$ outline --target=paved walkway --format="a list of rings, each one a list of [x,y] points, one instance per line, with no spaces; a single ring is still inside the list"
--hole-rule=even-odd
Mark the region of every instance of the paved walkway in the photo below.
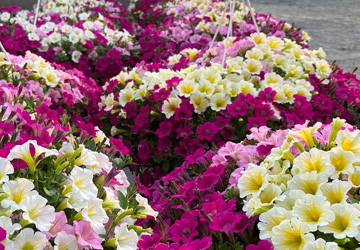
[[[276,18],[285,20],[289,23],[293,23],[307,32],[312,38],[309,44],[311,49],[315,49],[322,47],[327,54],[327,59],[330,63],[335,60],[338,65],[348,71],[352,71],[356,67],[360,67],[360,0],[279,0],[252,0],[251,3],[257,12],[262,13],[270,13]]]

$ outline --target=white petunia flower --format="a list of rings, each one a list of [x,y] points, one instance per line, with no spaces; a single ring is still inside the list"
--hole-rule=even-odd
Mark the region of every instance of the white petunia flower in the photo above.
[[[40,232],[38,232],[34,233],[33,229],[29,228],[25,228],[18,234],[14,240],[14,250],[43,250],[47,243],[46,235]]]
[[[93,182],[93,174],[91,170],[82,168],[75,166],[71,172],[69,178],[66,183],[67,185],[66,189],[70,188],[70,191],[74,192],[78,192],[82,198],[82,199],[86,200],[90,200],[96,197],[98,191],[94,183]]]
[[[260,239],[264,240],[266,239],[270,239],[273,235],[272,229],[276,226],[277,226],[283,221],[291,218],[293,214],[289,211],[281,207],[273,207],[268,211],[264,213],[261,214],[259,218],[260,222],[258,223],[258,227],[260,231]]]
[[[316,231],[319,226],[326,226],[335,219],[335,215],[333,211],[330,210],[330,202],[326,200],[326,197],[319,195],[315,195],[307,194],[301,199],[297,200],[293,209],[294,215],[298,217],[300,221],[305,222],[309,227],[311,231]]]
[[[26,198],[31,196],[38,195],[38,192],[34,190],[34,184],[30,181],[24,178],[20,178],[16,180],[9,181],[3,184],[2,188],[4,193],[9,193],[9,197],[2,200],[1,202],[1,206],[5,208],[11,207],[9,208],[14,211],[19,209],[19,203]]]
[[[104,225],[109,219],[105,211],[102,206],[104,200],[96,198],[94,198],[87,201],[86,200],[86,205],[84,209],[80,212],[84,220],[89,221],[93,230],[98,234],[103,234],[105,233],[105,229]]]
[[[47,201],[48,200],[39,195],[34,195],[29,197],[28,197],[21,201],[18,207],[24,211],[23,216],[24,219],[31,223],[34,223],[39,230],[44,231],[49,230],[51,226],[51,222],[55,220],[55,208],[49,205],[46,205]]]
[[[55,244],[54,249],[55,250],[73,250],[77,249],[78,245],[78,242],[75,236],[70,234],[66,234],[65,232],[59,232],[56,237],[54,241]]]
[[[80,56],[83,54],[79,51],[75,51],[77,50],[73,51],[72,56],[72,61],[76,63],[79,63]]]
[[[115,228],[115,242],[117,246],[117,250],[135,250],[137,249],[137,245],[139,238],[136,232],[132,229],[128,230],[127,227],[128,226],[124,223],[119,226]]]
[[[358,235],[358,229],[360,222],[359,215],[360,217],[360,211],[354,207],[350,204],[335,204],[331,206],[331,210],[335,213],[335,220],[331,222],[327,225],[319,227],[319,231],[329,234],[333,234],[336,239],[342,239],[348,237],[354,237]]]
[[[313,242],[308,242],[304,247],[305,250],[337,250],[338,248],[338,244],[334,242],[326,242],[324,239],[320,238]]]
[[[282,221],[279,225],[273,228],[273,236],[271,240],[274,246],[274,249],[281,250],[298,250],[303,249],[306,243],[315,241],[314,235],[310,233],[310,229],[307,224],[300,221],[295,217],[294,217],[289,220]]]
[[[241,198],[245,197],[249,195],[256,195],[260,193],[269,184],[268,181],[269,176],[265,173],[267,173],[267,169],[266,168],[262,166],[258,166],[253,164],[249,164],[247,169],[243,174],[239,180],[238,183],[238,188],[240,191],[240,196]]]
[[[143,215],[147,215],[151,216],[155,218],[158,216],[158,212],[154,211],[150,205],[148,203],[148,199],[147,199],[143,197],[139,194],[136,194],[136,199],[139,204],[139,206],[141,206],[145,208],[144,210],[140,212]]]
[[[0,157],[0,184],[4,183],[9,181],[9,179],[8,175],[14,173],[14,169],[12,165],[8,159]]]

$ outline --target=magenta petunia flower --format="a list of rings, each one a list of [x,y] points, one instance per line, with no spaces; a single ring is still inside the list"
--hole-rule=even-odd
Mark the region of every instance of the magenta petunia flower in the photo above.
[[[128,119],[132,117],[136,116],[137,113],[136,112],[137,107],[135,103],[128,102],[124,105],[126,106],[122,109],[126,112],[126,118]]]
[[[113,147],[114,147],[117,152],[120,152],[126,155],[129,153],[129,149],[125,146],[124,145],[122,140],[116,139],[112,137],[110,137],[110,142]]]
[[[176,220],[176,221],[171,227],[167,228],[167,233],[168,231],[169,235],[168,239],[173,240],[171,241],[177,242],[181,240],[183,243],[187,243],[191,241],[193,237],[199,235],[199,234],[196,228],[198,223],[197,220],[193,220],[186,218],[184,218],[180,220]]]
[[[212,244],[212,240],[211,237],[202,237],[204,238],[194,240],[189,243],[186,245],[187,249],[192,250],[202,250],[209,249]]]
[[[246,113],[248,108],[247,104],[243,102],[243,100],[239,98],[240,99],[236,99],[232,104],[226,106],[227,110],[229,115],[230,113],[230,117],[235,118],[240,116],[244,116]]]
[[[0,227],[0,242],[4,241],[6,238],[6,234],[7,236],[6,230],[4,228]],[[4,245],[0,243],[0,250],[5,250],[5,246]]]
[[[265,240],[260,240],[262,241],[259,241],[257,245],[253,244],[248,245],[246,248],[246,250],[270,250],[274,249],[272,245],[269,241]]]
[[[260,91],[258,96],[263,102],[267,102],[272,103],[274,100],[275,95],[276,97],[276,91],[269,87],[265,88],[264,90]]]
[[[240,222],[242,218],[240,215],[233,214],[233,212],[225,212],[220,215],[221,216],[216,215],[212,217],[213,222],[209,223],[209,228],[216,231],[230,231],[234,229],[236,223]]]
[[[159,138],[163,138],[169,136],[172,128],[172,122],[168,121],[163,121],[159,124],[159,128],[156,131],[156,136],[157,134]]]
[[[267,120],[274,115],[274,112],[268,104],[264,105],[260,105],[255,108],[255,115],[258,117],[262,117],[263,120]]]
[[[218,130],[216,126],[210,122],[206,122],[203,124],[198,126],[196,132],[197,130],[198,136],[198,137],[200,140],[204,140],[211,141],[216,133],[217,133],[217,129]]]
[[[142,235],[139,241],[137,246],[138,246],[140,250],[143,250],[152,249],[160,243],[160,241],[163,237],[164,236],[160,233],[155,233],[152,235]]]

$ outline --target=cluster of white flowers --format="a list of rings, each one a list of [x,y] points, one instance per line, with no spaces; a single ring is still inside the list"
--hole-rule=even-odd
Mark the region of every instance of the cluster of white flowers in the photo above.
[[[201,114],[209,107],[215,111],[223,110],[236,97],[241,93],[257,96],[259,92],[269,87],[276,91],[275,102],[282,104],[294,102],[294,95],[299,95],[311,100],[314,88],[308,80],[308,73],[314,73],[322,80],[330,75],[331,69],[328,63],[322,59],[325,55],[322,49],[315,51],[305,49],[288,39],[282,39],[272,36],[267,37],[264,33],[251,34],[248,41],[254,45],[243,54],[239,52],[226,60],[227,68],[222,67],[218,62],[221,57],[219,52],[223,47],[225,41],[221,43],[210,52],[213,58],[210,66],[200,66],[211,56],[207,54],[194,62],[194,57],[201,52],[195,49],[186,49],[179,55],[172,56],[169,60],[172,65],[185,56],[191,61],[190,66],[179,71],[168,69],[160,69],[158,73],[148,72],[135,68],[128,72],[124,71],[114,78],[122,85],[126,85],[120,92],[117,100],[113,94],[101,97],[103,102],[99,104],[100,108],[106,106],[106,110],[110,110],[115,106],[124,106],[128,102],[139,100],[147,96],[153,91],[158,91],[163,87],[168,89],[166,81],[176,76],[183,79],[176,88],[172,88],[171,96],[163,103],[162,112],[169,118],[174,114],[174,110],[181,104],[181,96],[188,98],[194,106],[195,112]],[[234,38],[230,38],[228,51],[232,50],[240,42],[234,42]],[[127,83],[128,79],[137,82],[138,87],[131,83]],[[261,72],[265,73],[263,79],[259,76]],[[159,90],[155,90],[155,86],[160,86]]]
[[[108,40],[106,45],[123,47],[132,46],[131,37],[128,31],[124,29],[122,31],[108,27],[108,23],[100,13],[97,20],[91,20],[90,13],[82,12],[81,7],[78,11],[82,14],[76,15],[77,11],[73,14],[63,14],[61,23],[57,23],[50,21],[50,17],[44,12],[40,12],[39,17],[49,21],[47,21],[39,27],[36,27],[33,23],[32,18],[29,18],[29,11],[25,11],[23,10],[17,13],[15,17],[10,18],[10,14],[7,12],[2,12],[0,17],[1,21],[5,23],[18,24],[23,27],[27,34],[29,40],[38,41],[42,44],[38,51],[44,52],[48,51],[51,47],[62,47],[62,42],[69,41],[73,46],[78,45],[83,45],[87,40],[96,41],[96,37],[94,32],[99,32]],[[73,62],[78,63],[83,52],[73,49],[70,55]],[[76,22],[78,18],[84,22],[82,29],[68,24],[67,20],[68,18]],[[88,56],[95,58],[97,57],[97,53],[95,51]]]
[[[317,123],[312,127],[303,127],[297,130],[291,130],[281,146],[272,149],[271,154],[259,165],[249,164],[248,169],[243,172],[238,184],[240,197],[245,199],[243,209],[248,216],[260,215],[260,221],[258,225],[260,232],[260,239],[270,240],[276,249],[337,249],[336,239],[354,238],[360,242],[360,207],[358,203],[351,204],[348,199],[360,185],[360,130],[340,130],[345,121],[338,118],[333,120],[331,133],[329,129],[319,130],[321,123]],[[326,242],[321,237],[315,241],[314,235],[320,232],[331,236],[333,242]],[[314,138],[315,133],[327,141],[323,145]]]
[[[107,155],[86,149],[84,145],[79,145],[78,149],[74,149],[71,143],[65,143],[59,151],[52,149],[47,149],[38,145],[36,141],[30,140],[23,144],[15,146],[10,152],[7,158],[0,158],[0,187],[1,207],[0,226],[7,231],[7,237],[2,243],[9,249],[25,249],[30,246],[34,249],[42,249],[48,244],[49,234],[53,235],[57,249],[77,249],[78,242],[75,236],[64,228],[59,230],[54,207],[48,204],[48,200],[40,195],[36,189],[37,188],[31,180],[24,178],[8,179],[14,172],[14,168],[10,161],[17,159],[23,160],[28,166],[30,172],[35,173],[38,163],[38,156],[42,155],[43,159],[52,156],[62,157],[64,160],[66,156],[78,155],[74,159],[74,165],[69,175],[62,171],[57,173],[65,175],[64,190],[61,196],[66,198],[56,207],[57,212],[67,209],[71,209],[77,213],[72,218],[76,221],[88,221],[91,226],[91,230],[97,234],[106,234],[105,225],[109,219],[108,213],[115,209],[120,211],[119,215],[126,211],[120,207],[116,191],[120,191],[125,195],[130,184],[127,179],[126,175],[121,169],[115,177],[117,183],[103,188],[106,194],[104,199],[98,198],[99,191],[94,182],[95,176],[103,171],[110,173],[112,166]],[[137,249],[136,245],[139,239],[137,232],[133,229],[128,229],[128,226],[133,226],[136,220],[127,215],[121,218],[114,229],[115,235],[113,246],[119,249]],[[135,199],[144,209],[139,213],[143,216],[150,215],[156,217],[157,213],[148,204],[147,199],[137,194]],[[18,215],[21,211],[20,224],[12,222],[11,218]],[[37,231],[30,228],[23,228],[29,224],[34,224]],[[94,140],[105,138],[103,134],[98,133]],[[33,154],[30,153],[31,146],[35,149]],[[66,220],[60,222],[66,225]]]

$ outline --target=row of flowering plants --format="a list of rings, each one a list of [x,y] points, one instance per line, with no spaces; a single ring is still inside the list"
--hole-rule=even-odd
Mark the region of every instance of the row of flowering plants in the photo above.
[[[138,245],[140,249],[246,249],[328,249],[356,249],[359,245],[359,178],[359,131],[341,119],[335,118],[332,123],[326,125],[319,122],[312,126],[307,122],[292,129],[272,131],[267,127],[253,128],[247,139],[240,143],[228,142],[216,152],[199,149],[193,155],[189,155],[182,166],[162,177],[149,187],[141,187],[143,192],[149,197],[150,204],[159,213],[153,236],[143,235]]]
[[[34,22],[35,16],[35,12],[21,10],[13,7],[0,9],[0,23],[1,41],[6,49],[10,53],[23,55],[27,49],[41,56],[51,62],[55,62],[69,69],[75,68],[81,71],[87,76],[95,79],[100,84],[118,73],[122,67],[131,66],[135,64],[136,58],[131,55],[133,48],[132,37],[130,33],[133,33],[133,24],[122,20],[126,14],[125,7],[119,4],[112,3],[117,7],[112,7],[111,3],[107,3],[99,1],[103,5],[93,5],[89,2],[83,3],[78,3],[78,7],[83,11],[70,13],[55,12],[56,8],[48,12],[48,3],[40,10],[36,24]],[[103,8],[122,9],[124,13],[121,18],[117,18],[110,13],[103,13],[96,10]],[[115,24],[110,20],[114,20]]]
[[[308,120],[331,121],[332,117],[340,116],[349,120],[354,117],[343,103],[343,98],[337,98],[341,90],[348,95],[353,92],[347,85],[338,90],[333,88],[336,84],[331,75],[332,67],[323,59],[325,55],[322,50],[314,51],[303,49],[293,41],[259,33],[255,33],[245,39],[233,37],[217,44],[207,53],[194,49],[185,49],[179,54],[169,58],[168,68],[152,72],[141,67],[122,72],[104,85],[105,94],[99,106],[101,110],[108,111],[106,123],[112,125],[111,131],[112,135],[118,134],[133,149],[134,155],[138,155],[138,161],[154,171],[168,170],[170,166],[175,167],[180,165],[185,157],[200,148],[207,150],[213,147],[222,147],[228,140],[240,142],[252,127],[268,126],[274,129],[293,126]],[[226,48],[225,67],[221,65]],[[359,85],[355,76],[353,86]],[[225,49],[225,42],[230,43]]]
[[[68,107],[75,106],[76,102],[86,102],[79,89],[85,85],[86,81],[79,83],[75,71],[74,75],[54,69],[47,62],[33,54],[28,53],[25,57],[8,56],[11,62],[4,60],[4,54],[0,55],[0,75],[1,93],[0,107],[1,140],[0,159],[1,187],[0,194],[1,212],[0,216],[1,238],[0,247],[8,249],[70,249],[135,249],[140,236],[144,233],[151,233],[151,229],[143,229],[140,225],[136,225],[136,220],[157,215],[148,204],[147,199],[137,193],[136,186],[131,187],[123,168],[132,163],[129,151],[120,140],[112,138],[108,139],[103,132],[91,124],[75,118],[76,110],[71,110],[75,114],[65,112]],[[66,98],[67,90],[72,94],[78,98]],[[91,87],[90,83],[84,89]]]
[[[211,45],[214,36],[215,41],[221,41],[226,37],[230,20],[230,10],[228,6],[228,2],[216,1],[202,1],[192,0],[190,1],[137,1],[134,5],[133,11],[138,18],[138,22],[142,29],[138,34],[138,41],[140,48],[140,54],[144,61],[160,63],[163,60],[167,60],[169,56],[179,53],[182,50],[187,48],[206,49]],[[304,46],[309,38],[306,33],[282,20],[277,20],[268,14],[256,14],[254,17],[261,32],[282,38],[288,38]],[[231,31],[234,36],[242,37],[246,37],[257,31],[247,7],[236,0],[232,20],[232,26]]]

